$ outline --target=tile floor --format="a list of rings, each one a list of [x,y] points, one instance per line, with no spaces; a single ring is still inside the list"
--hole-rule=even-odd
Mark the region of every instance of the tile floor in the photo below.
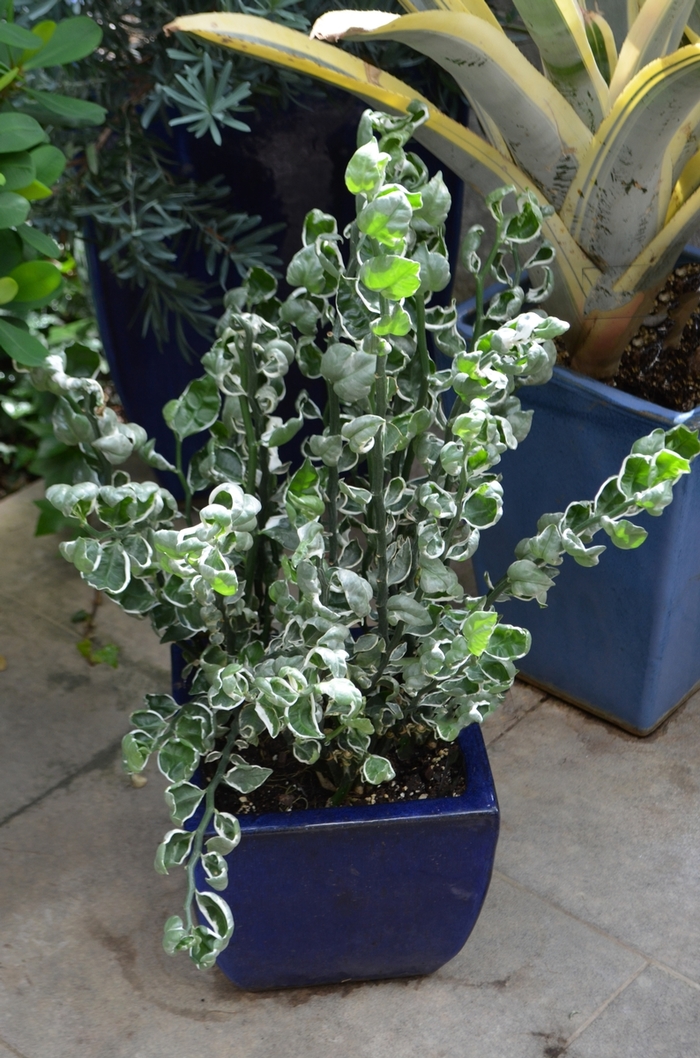
[[[524,685],[517,685],[508,702],[484,729],[500,799],[502,830],[493,883],[473,936],[455,959],[430,978],[255,994],[240,993],[217,972],[199,974],[185,958],[169,958],[160,947],[161,922],[179,900],[181,876],[160,877],[152,871],[153,853],[167,822],[157,773],[138,791],[120,773],[118,745],[129,712],[145,689],[166,689],[169,657],[148,629],[106,603],[98,618],[103,636],[121,647],[120,669],[89,668],[74,648],[78,635],[69,615],[89,602],[89,593],[55,551],[55,538],[33,538],[35,486],[0,503],[0,651],[7,663],[0,675],[0,1058],[325,1058],[330,1054],[370,1058],[700,1058],[700,694],[690,701],[654,736],[642,742]]]

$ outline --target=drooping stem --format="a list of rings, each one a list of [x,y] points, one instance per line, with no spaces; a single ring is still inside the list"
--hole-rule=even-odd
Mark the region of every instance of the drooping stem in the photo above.
[[[507,573],[500,578],[486,596],[485,601],[485,606],[493,605],[508,585],[508,577]],[[577,527],[575,531],[579,539],[586,530],[594,526],[600,520],[601,515],[591,514],[588,518],[581,522]],[[608,512],[608,517],[612,519],[629,512],[630,504],[628,500]],[[535,560],[534,564],[539,568],[544,568],[547,564],[544,560]]]
[[[188,884],[184,907],[187,929],[193,929],[192,904],[196,890],[195,879],[195,868],[201,856],[205,833],[215,810],[215,795],[229,761],[230,753],[236,738],[238,737],[237,724],[235,724],[229,734],[215,773],[207,788],[204,801],[204,812],[201,820],[195,832],[186,868]]]

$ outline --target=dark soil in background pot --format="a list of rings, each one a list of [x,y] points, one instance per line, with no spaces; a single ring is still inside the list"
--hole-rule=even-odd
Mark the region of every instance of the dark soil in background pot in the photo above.
[[[676,268],[657,297],[652,312],[645,317],[641,327],[624,352],[617,376],[605,381],[612,387],[672,410],[686,412],[700,405],[700,264],[688,263]],[[559,362],[567,367],[569,359],[566,354],[560,354]]]
[[[321,771],[297,761],[283,738],[272,739],[268,734],[261,736],[259,745],[246,751],[246,762],[272,768],[273,772],[263,786],[245,796],[222,783],[216,797],[216,808],[236,814],[256,814],[331,807],[334,787]],[[458,744],[431,740],[417,748],[410,760],[401,760],[395,752],[386,752],[397,774],[393,781],[376,786],[358,781],[343,801],[343,805],[367,805],[460,796],[466,789],[464,760]],[[209,781],[216,768],[216,762],[203,765],[204,776]]]

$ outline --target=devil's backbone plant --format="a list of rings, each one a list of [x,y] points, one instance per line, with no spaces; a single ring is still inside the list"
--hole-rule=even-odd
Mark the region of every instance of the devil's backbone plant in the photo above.
[[[345,180],[357,203],[356,221],[340,236],[333,217],[313,209],[304,221],[303,244],[287,271],[293,294],[281,303],[272,277],[258,269],[231,296],[218,341],[202,362],[205,373],[163,411],[178,441],[208,428],[211,437],[186,471],[179,457],[175,468],[187,493],[184,518],[171,495],[153,482],[135,483],[119,467],[136,450],[154,466],[167,467],[139,427],[118,422],[94,380],[68,377],[60,354],[32,372],[35,383],[59,393],[56,433],[80,447],[90,471],[80,483],[50,487],[48,498],[64,515],[80,521],[82,534],[61,548],[87,581],[135,615],[147,615],[164,642],[180,642],[189,665],[188,700],[181,705],[168,695],[148,695],[123,743],[127,770],[139,774],[153,754],[168,782],[166,797],[173,823],[155,857],[159,872],[182,864],[188,880],[184,914],[167,920],[165,950],[187,950],[199,968],[211,966],[234,932],[232,913],[220,894],[227,884],[227,858],[240,840],[238,819],[216,806],[217,789],[223,784],[248,795],[273,774],[254,762],[259,739],[282,738],[297,760],[322,775],[336,805],[358,781],[378,785],[392,778],[394,748],[437,739],[452,743],[466,726],[483,720],[502,700],[531,641],[527,630],[502,623],[495,606],[508,596],[544,602],[565,554],[583,565],[595,565],[603,548],[590,542],[601,528],[619,548],[636,547],[646,533],[628,519],[642,509],[657,514],[672,500],[672,486],[700,450],[697,435],[682,427],[644,437],[593,499],[544,516],[534,536],[520,543],[516,559],[486,596],[472,597],[463,589],[458,572],[475,550],[481,533],[499,519],[504,498],[494,466],[527,436],[531,413],[522,410],[515,389],[548,380],[556,356],[552,339],[567,326],[538,312],[525,313],[482,335],[471,351],[457,332],[455,308],[431,307],[430,300],[449,280],[443,228],[451,201],[440,174],[433,177],[403,146],[428,115],[420,103],[400,118],[366,111]],[[289,420],[278,415],[288,369],[295,359],[305,377],[325,379],[328,400],[322,413],[303,391]],[[523,195],[505,228],[510,241],[535,233],[539,224],[531,198]],[[294,470],[284,460],[284,447],[300,429],[316,428],[303,442],[304,462]],[[429,334],[451,366],[438,371],[429,351]],[[205,789],[198,770],[204,761],[215,774]],[[201,509],[191,498],[209,490]],[[457,395],[447,415],[446,394]]]
[[[178,19],[168,27],[324,80],[393,111],[404,112],[416,92],[376,68],[321,41],[346,40],[402,42],[432,59],[452,75],[470,102],[484,132],[483,139],[431,106],[430,118],[417,137],[471,186],[486,194],[504,183],[533,190],[556,210],[545,222],[546,236],[556,246],[554,310],[571,324],[567,338],[575,369],[600,378],[614,374],[627,342],[650,307],[700,216],[700,154],[698,150],[700,71],[700,45],[682,43],[684,37],[696,42],[700,23],[696,0],[648,0],[643,5],[622,0],[602,0],[591,10],[580,0],[514,0],[514,5],[541,56],[542,72],[535,68],[509,39],[484,0],[400,0],[411,14],[398,18],[388,12],[330,12],[315,24],[311,38],[255,17],[230,14],[193,15]]]

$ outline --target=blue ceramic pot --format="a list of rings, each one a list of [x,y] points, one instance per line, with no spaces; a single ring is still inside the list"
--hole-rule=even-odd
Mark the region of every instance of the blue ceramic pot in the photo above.
[[[528,627],[534,640],[530,653],[522,660],[521,677],[637,735],[649,734],[700,685],[700,474],[696,468],[674,488],[674,500],[660,518],[638,517],[650,536],[638,550],[622,552],[609,545],[598,566],[586,570],[566,556],[545,610],[532,603],[512,601],[502,606],[506,620]],[[512,562],[518,540],[535,533],[537,520],[545,512],[563,511],[570,501],[593,498],[604,479],[616,473],[635,440],[657,428],[668,429],[679,423],[700,427],[700,408],[679,414],[558,366],[551,381],[542,387],[523,387],[518,393],[524,407],[535,410],[530,434],[521,447],[504,455],[500,467],[505,503],[502,521],[485,533],[473,561],[479,583],[487,571],[495,582]]]
[[[217,961],[221,970],[239,987],[251,990],[318,985],[350,981],[423,975],[435,971],[460,951],[476,923],[490,882],[499,828],[499,812],[493,780],[480,728],[473,724],[459,736],[468,778],[466,792],[458,797],[367,806],[295,811],[240,818],[243,839],[228,857],[229,884],[223,895],[232,909],[235,925],[233,940]],[[206,887],[201,871],[196,884]]]

